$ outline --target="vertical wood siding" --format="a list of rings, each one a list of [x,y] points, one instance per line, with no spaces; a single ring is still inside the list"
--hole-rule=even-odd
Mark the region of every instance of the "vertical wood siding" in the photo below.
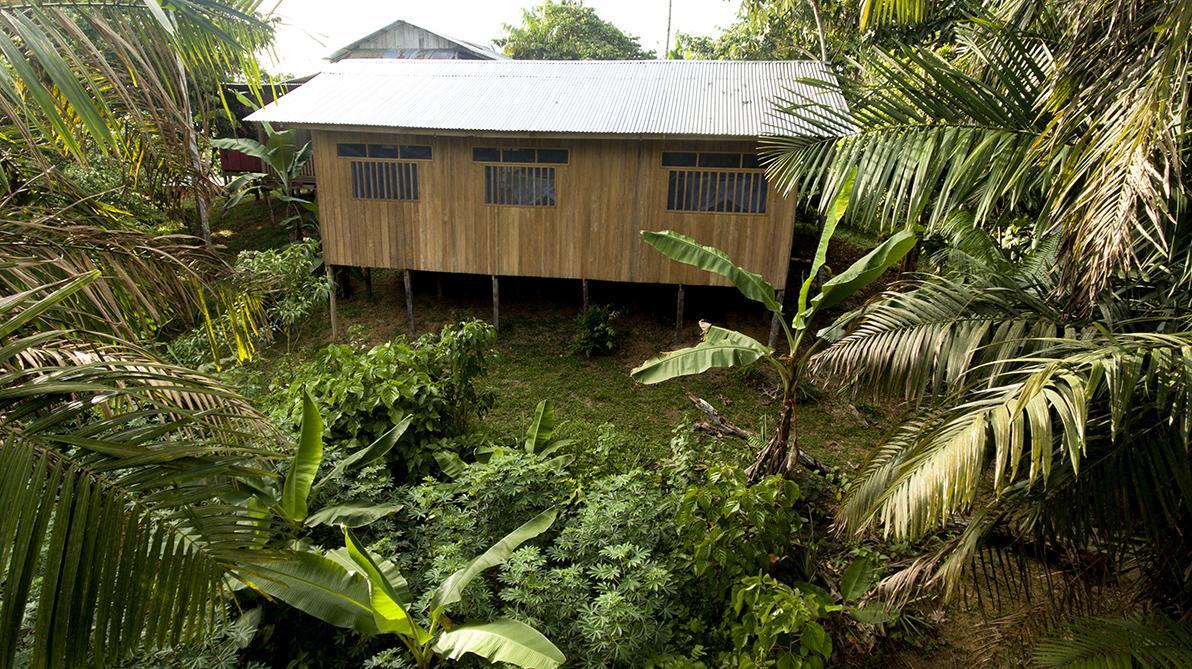
[[[448,272],[699,285],[726,285],[719,277],[666,259],[641,241],[639,230],[674,230],[724,250],[738,263],[780,286],[785,283],[794,228],[794,201],[769,186],[766,214],[667,211],[668,169],[661,165],[661,151],[694,151],[753,152],[753,143],[586,139],[515,139],[314,131],[314,150],[322,233],[328,261],[336,265],[397,268]],[[555,172],[555,206],[485,205],[485,164],[472,161],[472,147],[509,148],[560,148],[570,150],[568,163],[549,165]],[[335,155],[337,142],[431,145],[434,158],[418,162],[418,200],[378,200],[353,197],[350,172],[353,159]]]

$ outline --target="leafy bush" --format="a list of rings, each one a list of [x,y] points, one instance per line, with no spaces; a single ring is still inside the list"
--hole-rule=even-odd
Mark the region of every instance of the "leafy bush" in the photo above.
[[[236,258],[235,269],[239,272],[251,275],[269,287],[269,295],[266,306],[266,314],[271,324],[287,337],[287,348],[295,327],[327,301],[330,294],[330,284],[325,275],[319,272],[323,262],[318,240],[308,239],[277,249],[257,251],[242,251]]]
[[[832,653],[831,639],[819,621],[840,607],[825,602],[819,594],[801,592],[768,576],[752,576],[741,579],[733,588],[730,614],[726,618],[727,631],[734,648],[720,657],[722,666],[760,669],[770,667],[819,669],[825,666]]]
[[[621,314],[607,305],[589,305],[577,317],[577,324],[578,330],[573,340],[572,347],[573,353],[590,358],[594,355],[607,355],[612,353],[617,349],[619,335],[613,324]]]
[[[322,264],[318,241],[311,239],[273,250],[240,252],[233,265],[249,285],[265,287],[264,299],[254,296],[250,304],[261,312],[268,327],[258,330],[254,341],[243,341],[229,334],[237,330],[226,325],[227,315],[217,315],[210,330],[203,326],[192,329],[169,342],[166,347],[167,355],[179,363],[199,367],[209,363],[214,353],[221,363],[229,363],[241,358],[237,349],[252,348],[270,342],[278,332],[284,334],[288,350],[293,333],[298,325],[329,299],[330,285],[326,277],[318,272]]]
[[[410,427],[389,455],[391,470],[399,481],[424,475],[434,470],[433,450],[439,440],[465,433],[471,422],[480,418],[492,404],[492,394],[479,389],[475,382],[487,372],[493,358],[492,344],[495,336],[492,327],[480,320],[444,327],[439,334],[428,334],[412,342],[403,337],[369,348],[356,344],[331,344],[318,351],[311,362],[282,370],[270,393],[261,400],[269,412],[284,425],[297,426],[301,418],[303,392],[310,392],[325,423],[325,438],[329,446],[328,461],[333,464],[346,453],[373,443],[407,414],[413,417]]]
[[[778,476],[770,476],[752,486],[739,468],[724,466],[708,471],[704,483],[688,487],[679,503],[676,520],[685,554],[682,560],[714,590],[716,584],[729,584],[744,577],[769,574],[776,565],[790,556],[791,547],[806,522],[793,506],[800,497],[800,489],[795,483]]]

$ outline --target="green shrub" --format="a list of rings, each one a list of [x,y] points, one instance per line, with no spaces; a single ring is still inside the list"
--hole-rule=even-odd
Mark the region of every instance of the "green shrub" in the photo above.
[[[730,612],[726,616],[726,633],[732,641],[732,650],[721,655],[721,666],[757,669],[773,667],[821,669],[832,655],[832,641],[824,627],[818,622],[840,607],[826,602],[819,594],[802,592],[767,576],[744,577],[733,587]]]
[[[287,346],[295,328],[313,312],[327,302],[330,294],[330,285],[326,276],[319,271],[323,264],[318,239],[308,239],[277,249],[258,251],[244,251],[237,255],[234,266],[237,271],[249,275],[269,288],[265,311],[271,325],[286,336]]]
[[[572,347],[572,353],[590,358],[594,355],[607,355],[612,353],[617,349],[619,335],[613,324],[621,314],[607,305],[597,305],[593,304],[582,310],[576,321],[578,330],[573,340]]]
[[[213,354],[229,367],[236,359],[237,347],[249,345],[254,347],[271,342],[278,333],[285,335],[287,350],[296,327],[329,299],[330,285],[325,275],[318,272],[322,264],[318,240],[310,239],[277,249],[262,251],[242,251],[233,263],[236,270],[250,285],[263,287],[266,291],[259,308],[266,326],[258,331],[255,342],[239,342],[224,334],[235,330],[227,326],[228,316],[216,315],[213,331],[209,332],[205,326],[199,326],[175,338],[166,345],[167,356],[180,363],[197,367],[210,364]]]
[[[707,471],[704,483],[689,487],[683,494],[678,506],[676,519],[684,552],[683,562],[707,584],[708,594],[744,577],[768,574],[781,562],[791,556],[791,549],[805,523],[794,506],[800,495],[800,489],[795,483],[778,476],[768,477],[752,486],[739,468],[724,466]]]
[[[345,454],[373,443],[406,415],[412,416],[410,427],[389,455],[390,468],[398,481],[415,479],[435,470],[433,449],[442,446],[441,439],[461,435],[492,406],[492,394],[479,389],[476,382],[487,372],[495,354],[492,349],[495,334],[491,326],[480,320],[444,327],[439,334],[428,334],[412,342],[403,337],[371,348],[350,344],[331,344],[318,351],[311,362],[282,370],[262,404],[282,424],[296,428],[300,421],[303,392],[310,392],[325,422],[325,439],[330,449],[326,461],[332,465]]]

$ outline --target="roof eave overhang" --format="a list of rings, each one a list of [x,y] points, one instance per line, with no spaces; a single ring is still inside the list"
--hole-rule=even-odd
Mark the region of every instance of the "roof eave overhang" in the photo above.
[[[268,122],[283,124],[289,126],[324,131],[390,134],[508,138],[559,138],[592,139],[655,140],[675,139],[693,141],[750,141],[766,136],[772,136],[776,133],[738,135],[692,134],[688,133],[610,133],[588,132],[546,131],[513,131],[470,129],[453,129],[363,125],[329,124],[296,122],[277,119],[264,119]],[[255,121],[251,116],[246,120]]]

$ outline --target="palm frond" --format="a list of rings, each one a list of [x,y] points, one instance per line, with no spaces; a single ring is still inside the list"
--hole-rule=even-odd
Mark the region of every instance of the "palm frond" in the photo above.
[[[1021,480],[1032,485],[1046,485],[1059,465],[1079,476],[1087,454],[1090,406],[1106,406],[1106,438],[1112,445],[1128,439],[1128,426],[1142,414],[1173,432],[1184,449],[1192,432],[1192,335],[1140,333],[1105,336],[1088,340],[1056,339],[1045,350],[1021,358],[1016,366],[994,376],[990,387],[947,401],[905,425],[870,456],[851,488],[839,515],[843,524],[856,532],[880,523],[886,533],[899,538],[919,537],[972,507],[990,468],[993,493],[1000,494]]]
[[[230,501],[240,478],[269,475],[265,465],[272,456],[270,423],[233,391],[199,374],[160,363],[129,344],[91,333],[45,328],[46,323],[69,321],[73,315],[52,313],[67,309],[67,300],[99,281],[95,271],[0,299],[0,463],[0,500],[7,512],[0,518],[0,664],[8,664],[14,655],[35,577],[41,578],[33,629],[33,664],[47,667],[104,666],[136,649],[174,643],[204,634],[222,613],[227,593],[224,575],[249,551],[266,521]]]
[[[1046,302],[1047,287],[1020,283],[1016,278],[989,272],[971,281],[933,276],[888,292],[870,304],[841,318],[829,331],[844,332],[830,347],[812,358],[812,371],[829,379],[844,379],[854,391],[867,390],[897,394],[916,401],[923,396],[991,382],[1006,365],[998,362],[1029,354],[1049,345],[1047,338],[1063,336],[1067,330],[1064,318]]]
[[[1057,59],[1043,96],[1041,110],[1053,117],[1040,141],[1039,156],[1041,161],[1057,161],[1064,165],[1048,198],[1048,214],[1064,230],[1061,257],[1066,258],[1064,282],[1087,301],[1106,285],[1114,272],[1137,265],[1140,243],[1161,258],[1170,258],[1175,219],[1168,205],[1171,190],[1180,188],[1189,86],[1192,82],[1192,55],[1186,47],[1192,37],[1192,1],[1156,2],[1141,0],[1098,0],[1065,5],[1059,10],[1064,50]]]
[[[997,75],[976,76],[930,50],[906,48],[893,53],[874,52],[869,68],[876,81],[854,104],[847,123],[789,105],[784,111],[814,129],[812,138],[776,137],[765,142],[772,180],[788,191],[796,190],[805,197],[819,195],[821,203],[830,202],[842,190],[845,177],[855,169],[857,177],[848,208],[853,225],[887,230],[924,221],[933,226],[941,225],[958,206],[970,209],[979,227],[997,216],[1001,210],[1039,196],[1052,176],[1033,165],[1032,148],[1042,129],[1033,105],[1044,84],[1048,59],[1046,52],[1013,33],[998,33],[982,46],[981,60],[1000,66],[988,68]]]
[[[1139,666],[1171,669],[1192,666],[1192,627],[1158,616],[1124,619],[1086,619],[1075,622],[1059,633],[1037,643],[1034,652],[1034,661],[1042,667],[1073,669],[1131,669]]]
[[[150,0],[143,2],[93,2],[86,0],[25,1],[0,2],[0,58],[5,65],[0,76],[0,104],[21,127],[33,128],[38,136],[50,138],[69,154],[86,161],[82,137],[89,137],[103,150],[121,151],[126,148],[118,129],[130,121],[144,132],[158,132],[164,141],[177,140],[179,124],[193,123],[186,111],[186,83],[179,75],[214,84],[225,77],[238,75],[253,83],[261,80],[254,52],[268,45],[272,35],[271,26],[258,17],[261,0],[177,0],[166,5]]]
[[[254,335],[264,318],[262,310],[263,288],[235,275],[230,265],[197,238],[183,235],[159,236],[124,230],[111,230],[69,223],[54,216],[42,216],[34,220],[0,220],[0,287],[7,293],[15,294],[93,271],[99,272],[98,279],[64,300],[64,305],[43,317],[43,329],[67,328],[109,333],[131,341],[147,338],[176,325],[189,326],[200,323],[228,329],[228,340],[240,343],[241,357],[251,357]]]

